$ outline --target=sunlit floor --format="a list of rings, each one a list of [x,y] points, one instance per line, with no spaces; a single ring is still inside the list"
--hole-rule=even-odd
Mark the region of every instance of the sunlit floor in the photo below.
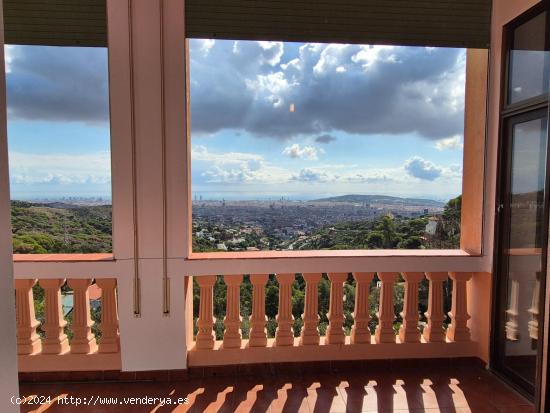
[[[23,405],[21,412],[183,412],[187,411],[198,412],[374,412],[499,412],[521,413],[534,411],[532,404],[509,388],[489,373],[477,367],[469,366],[444,367],[440,366],[400,367],[371,366],[358,362],[355,367],[342,372],[317,372],[306,369],[296,368],[291,371],[243,376],[196,378],[173,382],[153,381],[148,382],[38,383],[21,383],[21,395],[51,397],[53,403],[41,405]],[[157,398],[169,398],[172,403],[188,398],[188,404],[164,405]],[[56,401],[57,398],[64,398],[66,403]],[[141,398],[132,403],[129,398]],[[82,404],[76,407],[77,399]]]

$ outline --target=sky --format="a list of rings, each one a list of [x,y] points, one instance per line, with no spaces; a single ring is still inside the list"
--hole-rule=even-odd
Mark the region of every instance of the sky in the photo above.
[[[205,40],[190,40],[190,67],[192,174],[192,193],[205,199],[269,199],[276,198],[305,199],[354,193],[412,196],[446,200],[461,193],[464,98],[465,49]],[[99,48],[64,48],[29,46],[6,46],[10,172],[13,199],[51,198],[67,196],[110,196],[109,112],[108,105],[107,50]]]

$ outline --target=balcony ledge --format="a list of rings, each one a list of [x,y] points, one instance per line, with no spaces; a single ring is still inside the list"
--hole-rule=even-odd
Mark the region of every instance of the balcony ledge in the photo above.
[[[239,259],[256,259],[263,258],[270,259],[307,258],[338,258],[349,257],[353,258],[374,257],[477,257],[480,255],[471,254],[464,250],[458,249],[433,249],[429,250],[395,249],[380,249],[376,250],[324,250],[276,251],[250,251],[228,252],[212,252],[190,253],[188,260],[216,260]]]
[[[18,262],[87,262],[110,261],[114,261],[114,255],[110,253],[79,253],[75,254],[13,254],[13,262],[17,263]]]

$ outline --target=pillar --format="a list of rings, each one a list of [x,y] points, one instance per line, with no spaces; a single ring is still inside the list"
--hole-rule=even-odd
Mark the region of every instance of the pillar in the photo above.
[[[327,314],[329,322],[326,334],[328,344],[345,344],[345,334],[343,328],[344,319],[343,306],[343,285],[348,276],[348,273],[329,273],[328,277],[331,282],[330,293],[329,313]]]
[[[355,294],[355,307],[353,315],[354,319],[354,324],[351,333],[351,343],[356,344],[370,344],[371,340],[371,336],[369,328],[370,314],[369,304],[370,286],[372,280],[374,276],[374,272],[358,272],[353,274],[356,281]]]
[[[73,291],[73,315],[72,326],[73,337],[71,343],[71,353],[78,354],[87,354],[97,352],[97,345],[95,337],[91,329],[94,323],[91,318],[89,294],[88,289],[92,281],[91,279],[68,279],[68,285]]]
[[[252,308],[252,313],[250,319],[250,326],[249,347],[265,347],[267,344],[267,339],[266,322],[267,320],[265,312],[265,286],[268,280],[269,276],[268,274],[255,274],[249,276],[253,287]]]
[[[445,341],[445,333],[443,329],[443,322],[445,318],[443,306],[443,282],[448,279],[448,274],[445,272],[431,272],[426,274],[426,276],[429,281],[429,286],[428,309],[425,315],[428,319],[428,323],[423,332],[424,339],[428,342],[440,342]]]
[[[399,335],[401,343],[410,342],[420,342],[421,335],[418,326],[419,317],[418,302],[418,290],[419,284],[424,277],[424,273],[420,272],[406,272],[402,274],[405,281],[405,293],[403,311],[401,314],[403,321],[402,325],[399,331]]]
[[[117,305],[116,288],[116,279],[96,279],[96,283],[101,290],[101,338],[99,344],[99,353],[114,353],[119,352],[120,347],[119,342],[118,319]]]
[[[467,309],[467,293],[466,282],[472,278],[472,273],[466,272],[450,272],[449,275],[453,281],[452,302],[452,307],[449,315],[451,319],[451,324],[447,332],[447,338],[451,341],[470,341],[470,330],[467,325],[467,323],[470,318]]]
[[[224,320],[225,328],[223,339],[223,348],[239,348],[241,345],[241,338],[242,340],[240,325],[241,321],[240,310],[240,287],[243,278],[242,275],[225,275],[224,280],[227,287],[226,302],[226,315]]]
[[[17,351],[19,355],[24,355],[38,353],[41,351],[41,343],[40,338],[35,329],[41,324],[35,318],[33,291],[33,287],[36,283],[36,279],[15,279],[16,299],[16,316],[17,338]]]
[[[69,345],[67,337],[64,332],[64,328],[67,324],[63,313],[60,287],[66,282],[62,279],[42,279],[38,282],[45,291],[45,302],[44,306],[45,318],[43,329],[45,333],[45,338],[42,344],[43,349],[42,354],[62,354],[69,351]]]
[[[302,275],[306,283],[305,300],[303,319],[303,326],[300,343],[302,345],[318,345],[320,341],[320,336],[318,328],[319,319],[318,310],[318,284],[321,278],[321,273],[307,273]]]
[[[275,342],[276,346],[289,346],[294,344],[294,336],[292,328],[294,320],[292,313],[292,285],[295,279],[295,274],[290,274],[277,274],[277,279],[279,283],[279,307],[276,319],[277,323],[277,328],[275,338]]]
[[[394,294],[394,285],[398,277],[398,272],[383,272],[377,274],[381,281],[381,285],[378,316],[379,322],[375,332],[375,338],[377,343],[395,343],[395,334],[393,328],[393,323],[395,318],[393,294]]]
[[[195,277],[200,289],[200,293],[199,316],[197,322],[198,331],[196,337],[196,349],[211,349],[214,347],[215,337],[213,330],[213,325],[214,321],[213,316],[213,289],[216,279],[216,275],[210,275],[206,276],[199,276]]]

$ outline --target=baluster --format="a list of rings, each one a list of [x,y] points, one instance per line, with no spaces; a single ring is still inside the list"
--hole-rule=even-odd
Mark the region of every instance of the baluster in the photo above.
[[[395,272],[382,272],[377,274],[381,281],[380,299],[378,316],[379,322],[375,332],[375,338],[377,343],[395,343],[396,337],[393,328],[393,324],[395,317],[393,296],[394,294],[394,285],[398,277],[399,273]]]
[[[45,338],[42,343],[42,354],[62,354],[69,351],[69,345],[67,337],[64,332],[64,328],[67,323],[64,318],[62,306],[61,293],[60,287],[64,284],[64,279],[42,279],[38,282],[45,291],[45,303],[44,307],[45,317],[45,321],[43,325],[43,329],[45,333]]]
[[[277,279],[279,283],[279,310],[276,318],[277,322],[276,338],[275,341],[276,346],[291,346],[294,342],[294,335],[292,329],[294,318],[292,314],[292,285],[295,279],[295,274],[277,274]]]
[[[254,347],[265,347],[267,344],[267,337],[266,324],[267,318],[265,314],[265,286],[268,280],[269,276],[268,274],[251,274],[250,279],[253,287],[252,308],[252,313],[250,319],[250,331],[249,346]]]
[[[240,310],[240,286],[242,282],[242,275],[224,275],[224,281],[227,286],[226,303],[226,316],[224,320],[225,330],[223,340],[223,348],[239,348],[241,345],[241,332],[240,325],[241,321]]]
[[[374,272],[357,272],[359,273],[352,273],[356,281],[355,294],[355,307],[353,315],[354,319],[354,324],[351,333],[351,343],[356,344],[370,344],[371,340],[371,336],[369,328],[370,315],[369,306],[370,284],[374,276]]]
[[[92,353],[97,351],[97,345],[95,337],[91,329],[94,323],[91,318],[89,294],[88,289],[92,281],[91,279],[68,279],[68,285],[73,291],[73,314],[72,327],[73,337],[71,343],[71,353],[78,354],[85,354]]]
[[[208,275],[195,277],[199,286],[200,290],[199,316],[197,322],[198,331],[196,337],[196,349],[210,349],[214,348],[215,336],[213,329],[214,320],[213,317],[213,290],[216,280],[216,275]]]
[[[540,289],[540,280],[537,273],[531,302],[531,307],[527,310],[531,315],[531,320],[527,322],[529,335],[533,340],[538,340],[539,336],[538,328],[539,324],[538,320],[539,316]]]
[[[512,279],[511,282],[509,302],[509,306],[507,310],[506,309],[507,319],[505,326],[506,338],[510,341],[517,341],[519,337],[518,321],[519,311],[519,289],[520,287],[518,279]]]
[[[402,274],[405,281],[404,303],[402,315],[403,323],[399,331],[399,335],[401,343],[410,342],[419,342],[421,337],[420,331],[418,327],[419,316],[418,303],[418,286],[424,277],[424,273],[420,272],[406,272]]]
[[[117,303],[116,292],[116,279],[110,278],[112,279],[96,279],[96,283],[101,290],[101,338],[99,344],[99,353],[115,353],[119,351],[120,347],[119,340]]]
[[[321,273],[307,273],[302,275],[306,283],[304,312],[303,317],[303,328],[301,334],[301,339],[300,341],[301,345],[318,345],[320,341],[320,336],[318,328],[319,319],[318,310],[318,284],[321,278]]]
[[[331,283],[330,290],[330,294],[329,313],[327,314],[329,322],[326,334],[328,344],[345,344],[345,334],[343,328],[344,319],[343,306],[343,284],[346,280],[348,276],[348,273],[329,273],[328,277]]]
[[[25,355],[39,353],[42,349],[40,338],[35,329],[41,324],[35,318],[33,287],[37,280],[35,279],[15,279],[16,299],[16,311],[17,333],[17,344],[18,354]]]
[[[443,306],[443,282],[448,279],[448,274],[445,272],[426,272],[426,277],[429,281],[429,286],[428,309],[425,314],[428,320],[428,323],[423,332],[423,336],[427,342],[440,342],[445,341],[445,333],[443,329],[443,322],[445,318]]]
[[[457,272],[450,272],[449,275],[453,281],[452,302],[452,307],[449,313],[451,320],[451,324],[448,329],[447,334],[447,338],[451,341],[470,341],[470,330],[467,326],[467,321],[471,318],[467,311],[467,293],[466,282],[470,280],[472,276],[472,273]]]

